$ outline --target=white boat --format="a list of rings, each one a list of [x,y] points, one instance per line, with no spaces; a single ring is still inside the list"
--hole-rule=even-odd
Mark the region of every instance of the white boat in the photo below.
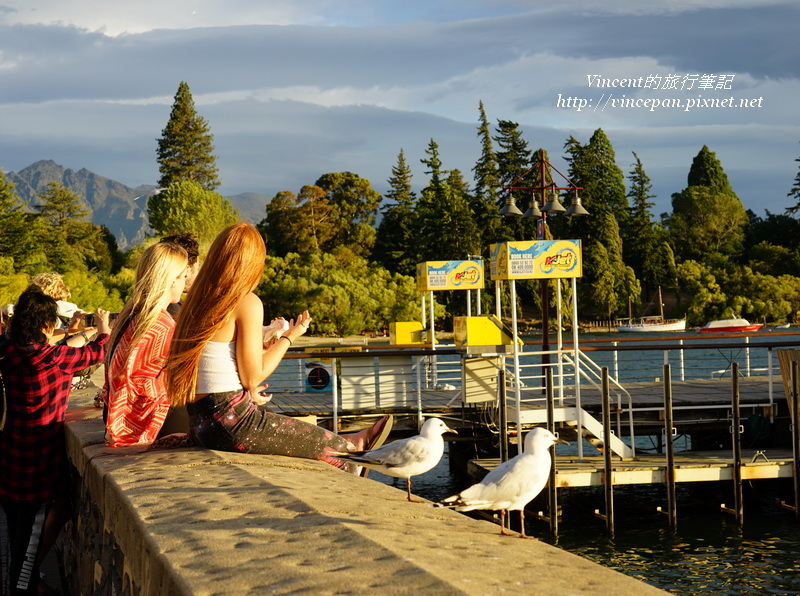
[[[634,318],[623,319],[627,322],[617,326],[617,332],[661,332],[684,331],[686,327],[686,319],[665,319],[663,309],[664,305],[660,286],[657,295],[660,312],[660,315],[646,316]]]
[[[748,320],[740,318],[717,320],[708,323],[703,327],[699,327],[698,331],[702,333],[719,333],[742,332],[751,332],[760,329],[764,325],[759,323],[751,324]]]
[[[684,331],[686,328],[686,319],[665,319],[660,316],[648,316],[632,319],[628,319],[628,322],[617,326],[617,332],[661,332]]]

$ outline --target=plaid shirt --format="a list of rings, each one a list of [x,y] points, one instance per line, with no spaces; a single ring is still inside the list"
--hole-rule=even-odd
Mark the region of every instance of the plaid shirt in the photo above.
[[[37,344],[21,347],[11,343],[7,344],[4,357],[0,362],[6,392],[8,413],[5,428],[0,433],[0,497],[15,501],[44,501],[52,499],[59,491],[63,491],[68,478],[68,469],[64,433],[64,423],[73,374],[87,367],[101,362],[105,354],[105,344],[110,336],[103,334],[85,346],[76,348],[63,345],[49,345]]]

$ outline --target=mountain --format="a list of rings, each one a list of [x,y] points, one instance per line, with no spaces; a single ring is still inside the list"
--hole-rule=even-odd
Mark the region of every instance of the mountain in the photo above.
[[[77,171],[65,168],[51,160],[41,160],[17,172],[10,172],[5,176],[16,185],[15,192],[30,208],[39,203],[37,195],[42,192],[50,182],[58,182],[84,199],[86,205],[90,211],[92,224],[106,226],[115,237],[120,249],[126,249],[141,241],[152,232],[147,222],[147,198],[158,188],[154,185],[141,185],[133,188],[85,169]],[[266,205],[270,197],[254,193],[244,193],[227,198],[238,211],[241,219],[255,223],[264,218]]]

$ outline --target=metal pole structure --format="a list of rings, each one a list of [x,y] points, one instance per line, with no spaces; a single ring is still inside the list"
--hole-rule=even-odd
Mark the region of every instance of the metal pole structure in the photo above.
[[[562,299],[562,287],[561,280],[557,280],[557,298],[556,302],[557,324],[557,353],[558,385],[559,389],[558,393],[560,402],[563,406],[564,392],[564,369],[562,356],[563,344],[563,334],[562,330],[563,326]]]
[[[338,383],[338,368],[340,360],[335,358],[331,359],[331,379],[333,416],[332,418],[333,430],[334,434],[339,432],[339,422],[338,418],[339,408]]]
[[[577,299],[577,279],[572,277],[572,306],[573,312],[572,316],[573,334],[574,363],[575,371],[575,397],[578,420],[579,434],[582,427],[581,381],[580,357],[579,342]],[[581,440],[578,440],[578,458],[583,459],[583,444]]]
[[[500,442],[499,446],[501,463],[509,460],[508,447],[507,418],[506,372],[504,366],[501,366],[498,371],[498,387],[499,409],[499,432]]]
[[[436,346],[435,329],[434,325],[435,313],[434,295],[433,291],[429,291],[429,310],[430,314],[429,331],[429,338],[432,352],[435,352]],[[432,356],[432,364],[431,368],[432,372],[432,381],[431,388],[435,388],[438,382],[437,360],[434,353]]]
[[[519,357],[519,346],[517,341],[518,333],[518,323],[515,280],[511,279],[512,320],[513,363],[514,379],[515,409],[515,418],[517,433],[517,454],[521,454],[523,450],[521,412],[521,387]]]
[[[554,445],[548,485],[548,510],[551,533],[554,538],[558,538],[558,509],[557,486],[556,487],[557,478],[555,446]],[[545,376],[547,403],[547,427],[550,432],[555,433],[554,393],[553,390],[553,378],[552,369],[547,368]]]
[[[666,448],[666,461],[665,480],[667,487],[667,496],[668,516],[670,528],[675,529],[677,525],[676,486],[675,477],[674,448],[673,438],[676,430],[673,425],[673,411],[671,377],[671,369],[669,364],[663,364],[664,391],[664,437]]]
[[[603,423],[603,447],[604,471],[605,515],[606,529],[610,536],[614,537],[614,500],[612,459],[611,440],[611,424],[610,401],[608,367],[602,367],[602,401]]]
[[[738,525],[743,525],[743,501],[742,478],[742,466],[741,435],[744,429],[741,425],[740,406],[739,377],[739,368],[737,362],[732,362],[732,423],[731,430],[733,450],[733,473],[734,487],[735,517]]]

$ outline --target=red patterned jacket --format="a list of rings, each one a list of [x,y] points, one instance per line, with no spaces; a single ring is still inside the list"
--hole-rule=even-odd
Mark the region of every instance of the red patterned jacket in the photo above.
[[[131,342],[135,321],[131,321],[115,348],[106,371],[106,382],[101,397],[108,406],[106,426],[106,444],[117,447],[151,443],[156,439],[168,412],[170,403],[165,388],[164,370],[175,325],[173,318],[164,309],[154,325],[132,346]]]

